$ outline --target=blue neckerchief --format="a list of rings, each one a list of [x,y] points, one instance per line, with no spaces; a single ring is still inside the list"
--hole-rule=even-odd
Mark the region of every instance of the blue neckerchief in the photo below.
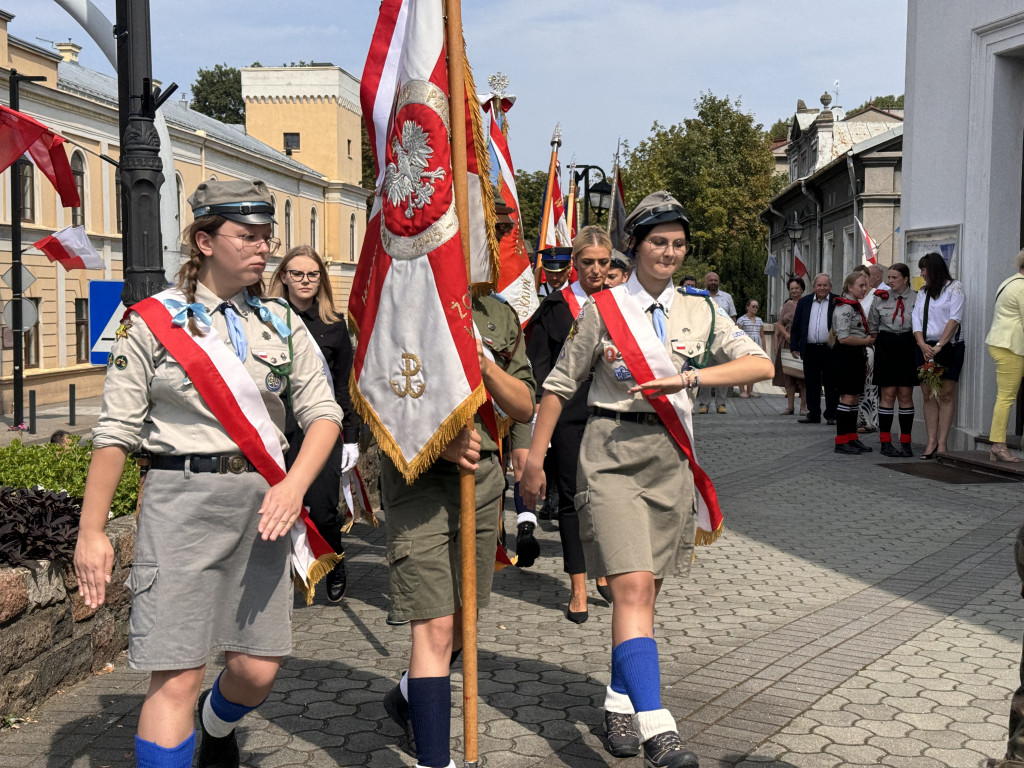
[[[681,286],[676,290],[680,293],[686,295],[697,296],[710,297],[710,293],[706,290],[697,288],[690,286]]]
[[[163,303],[169,309],[176,312],[172,319],[172,323],[180,327],[185,326],[190,315],[196,316],[200,322],[208,327],[212,325],[212,319],[208,313],[204,305],[198,302],[189,304],[173,299],[165,299]]]
[[[261,321],[270,324],[282,339],[288,338],[291,334],[291,330],[285,321],[267,308],[258,297],[251,295],[247,290],[245,293],[245,301],[256,313]]]
[[[229,338],[233,346],[235,352],[238,359],[245,362],[248,350],[248,341],[245,335],[244,329],[239,316],[233,304],[229,301],[225,301],[216,308],[216,311],[222,311],[225,317]]]
[[[660,341],[664,343],[666,339],[667,332],[666,325],[666,317],[664,309],[660,303],[654,303],[649,309],[652,315],[654,329]]]

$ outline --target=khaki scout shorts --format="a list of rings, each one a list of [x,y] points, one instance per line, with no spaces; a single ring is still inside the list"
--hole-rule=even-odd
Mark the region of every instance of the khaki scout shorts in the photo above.
[[[681,450],[663,426],[621,422],[606,417],[592,417],[587,423],[581,446],[575,503],[580,519],[580,534],[589,578],[649,570],[658,580],[673,573],[688,573],[692,559],[697,520],[693,475]]]
[[[381,464],[381,491],[388,545],[389,583],[393,617],[400,620],[416,620],[436,618],[453,614],[461,605],[460,580],[461,567],[459,518],[460,514],[459,473],[458,466],[441,458],[409,486],[390,460],[384,459]],[[481,460],[476,475],[476,533],[477,605],[482,608],[487,604],[493,579],[500,503],[505,481],[497,456],[493,455]]]

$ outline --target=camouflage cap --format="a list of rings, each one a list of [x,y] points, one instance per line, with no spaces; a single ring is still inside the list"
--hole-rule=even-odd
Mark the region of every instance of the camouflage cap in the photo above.
[[[200,183],[188,200],[195,217],[210,215],[218,215],[238,223],[258,225],[275,223],[273,201],[266,183],[260,180],[244,181],[222,181],[210,180]]]

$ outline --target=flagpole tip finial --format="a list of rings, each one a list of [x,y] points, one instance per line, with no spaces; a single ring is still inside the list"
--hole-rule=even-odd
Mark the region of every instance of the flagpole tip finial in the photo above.
[[[555,127],[553,133],[551,141],[551,145],[554,147],[560,147],[562,143],[562,138],[561,125],[559,121]]]
[[[505,97],[509,83],[509,77],[499,71],[493,74],[488,77],[488,83],[494,96],[500,99]]]

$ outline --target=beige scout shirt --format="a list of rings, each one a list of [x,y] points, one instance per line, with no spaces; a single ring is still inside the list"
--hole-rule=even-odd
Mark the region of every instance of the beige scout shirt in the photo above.
[[[865,328],[863,312],[859,305],[843,304],[838,304],[834,310],[833,319],[833,329],[837,340],[849,337],[858,338],[867,338],[871,333],[869,329]]]
[[[888,292],[888,297],[884,299],[876,295],[867,315],[869,326],[877,332],[885,332],[897,334],[912,332],[912,317],[916,296],[908,282],[903,294],[897,294],[892,288]],[[902,299],[903,307],[901,312],[898,308],[898,299]]]
[[[207,406],[177,361],[170,357],[141,318],[133,312],[126,336],[115,340],[110,354],[99,421],[93,432],[94,447],[119,446],[131,451],[142,449],[155,453],[180,455],[237,453],[239,449]],[[240,317],[249,346],[244,366],[258,387],[273,423],[283,452],[288,448],[284,434],[285,404],[281,398],[282,386],[272,375],[269,383],[277,389],[268,389],[269,367],[257,357],[263,355],[276,365],[287,365],[293,353],[289,375],[296,419],[304,431],[319,418],[341,424],[341,412],[328,385],[321,362],[313,350],[306,328],[296,314],[291,314],[292,353],[286,338],[281,338],[273,328],[263,323],[245,302],[243,291],[230,299]],[[231,345],[223,312],[214,311],[223,301],[201,283],[196,288],[195,301],[204,305],[212,318],[213,326],[227,345]],[[270,310],[287,321],[287,309],[274,301],[263,301]]]
[[[627,391],[637,384],[628,370],[591,298],[586,302],[569,335],[556,365],[543,384],[544,390],[568,399],[574,394],[580,382],[588,378],[593,367],[594,373],[588,401],[589,405],[622,412],[652,412],[654,408],[642,393],[631,394]],[[657,300],[666,312],[666,347],[677,370],[702,364],[709,346],[709,358],[719,363],[749,355],[767,358],[766,353],[739,328],[721,307],[710,308],[706,297],[679,294],[671,282],[656,300],[645,291],[634,274],[624,286],[625,293],[646,311]]]

